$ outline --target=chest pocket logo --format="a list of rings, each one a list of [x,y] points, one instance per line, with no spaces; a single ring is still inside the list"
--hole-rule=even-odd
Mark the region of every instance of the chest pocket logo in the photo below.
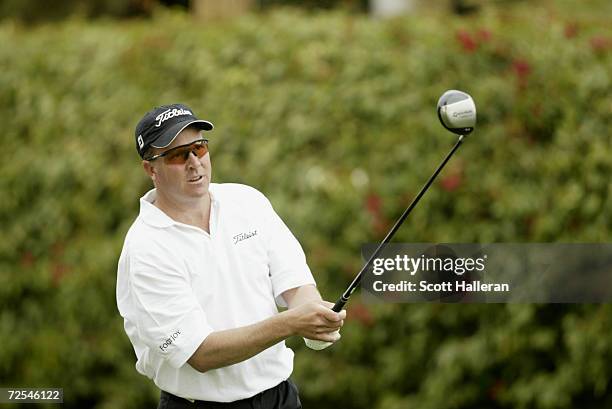
[[[234,236],[233,237],[233,244],[235,245],[240,242],[248,239],[253,237],[257,235],[257,230],[253,230],[245,233],[240,233]]]

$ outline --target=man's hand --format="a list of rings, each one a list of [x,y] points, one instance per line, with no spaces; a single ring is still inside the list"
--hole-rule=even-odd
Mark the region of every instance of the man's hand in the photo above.
[[[335,342],[341,338],[338,331],[342,326],[346,317],[346,311],[342,310],[339,314],[335,312],[331,309],[334,304],[326,301],[311,301],[290,309],[282,314],[287,314],[288,322],[292,334],[301,336],[308,339],[317,340],[328,342]]]

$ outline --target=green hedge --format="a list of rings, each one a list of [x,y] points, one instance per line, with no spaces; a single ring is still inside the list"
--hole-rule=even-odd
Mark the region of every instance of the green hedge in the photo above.
[[[137,212],[138,198],[150,187],[134,150],[133,127],[143,113],[156,104],[183,101],[217,126],[210,136],[214,181],[247,183],[265,192],[304,246],[324,297],[334,299],[361,266],[360,245],[380,239],[455,141],[438,123],[434,104],[445,89],[457,88],[471,93],[477,104],[479,125],[396,237],[399,242],[610,242],[612,229],[610,194],[612,112],[610,108],[612,52],[609,18],[603,11],[565,0],[561,8],[484,8],[479,16],[462,20],[435,13],[381,21],[339,13],[313,14],[284,11],[246,17],[236,21],[204,24],[179,14],[160,12],[150,21],[92,23],[78,20],[29,30],[7,21],[0,26],[0,120],[3,124],[0,199],[0,334],[0,383],[4,386],[62,386],[67,407],[125,408],[154,407],[157,393],[151,382],[136,373],[133,353],[115,306],[115,271],[123,237]],[[288,341],[297,352],[294,378],[298,381],[306,408],[549,408],[610,406],[612,366],[611,308],[604,305],[365,305],[355,296],[341,343],[326,352],[307,351],[298,338]]]

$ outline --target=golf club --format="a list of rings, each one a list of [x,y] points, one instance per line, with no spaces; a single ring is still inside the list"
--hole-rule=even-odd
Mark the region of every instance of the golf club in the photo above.
[[[448,90],[440,98],[437,105],[437,111],[438,117],[444,127],[459,136],[457,142],[407,208],[400,217],[348,287],[332,308],[336,312],[340,312],[360,283],[363,275],[369,268],[378,255],[389,242],[407,217],[431,185],[439,173],[462,143],[465,137],[473,131],[476,123],[476,108],[472,97],[465,92],[454,90]],[[333,343],[308,339],[304,338],[306,345],[313,350],[320,350],[326,348]]]

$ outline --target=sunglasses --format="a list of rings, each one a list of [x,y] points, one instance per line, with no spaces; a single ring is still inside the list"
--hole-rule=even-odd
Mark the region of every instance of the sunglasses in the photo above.
[[[199,158],[201,158],[208,153],[208,139],[201,139],[188,144],[176,147],[157,155],[144,159],[148,161],[152,161],[164,157],[164,164],[181,165],[186,163],[192,152]]]

